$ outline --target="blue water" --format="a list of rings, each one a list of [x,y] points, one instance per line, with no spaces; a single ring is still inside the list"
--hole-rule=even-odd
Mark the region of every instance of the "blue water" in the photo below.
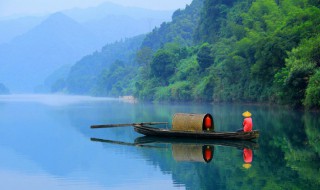
[[[320,150],[320,120],[317,113],[288,110],[280,107],[256,106],[250,105],[178,104],[161,104],[139,103],[134,104],[110,98],[95,98],[76,96],[42,95],[13,95],[9,96],[0,96],[0,179],[1,189],[90,189],[94,190],[113,189],[267,189],[317,189],[320,184],[319,176],[320,172],[319,156]],[[208,142],[182,142],[165,139],[156,140],[143,138],[130,127],[126,127],[107,129],[90,129],[90,125],[110,123],[126,123],[156,121],[168,121],[170,126],[172,115],[177,112],[196,113],[211,113],[214,118],[216,131],[233,131],[241,127],[242,118],[241,113],[247,110],[251,111],[253,115],[254,128],[260,130],[261,135],[252,148],[253,158],[249,168],[244,168],[243,147],[228,143],[216,142],[209,146],[213,151],[212,160],[207,163],[203,158],[203,147],[207,147]],[[147,144],[141,144],[141,140],[151,141]]]

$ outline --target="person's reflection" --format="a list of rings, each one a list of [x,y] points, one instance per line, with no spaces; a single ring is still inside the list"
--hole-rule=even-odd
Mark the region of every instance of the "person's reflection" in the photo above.
[[[251,149],[245,148],[243,150],[243,159],[245,163],[244,162],[243,166],[245,169],[249,169],[251,167],[251,163],[253,159],[253,153]]]

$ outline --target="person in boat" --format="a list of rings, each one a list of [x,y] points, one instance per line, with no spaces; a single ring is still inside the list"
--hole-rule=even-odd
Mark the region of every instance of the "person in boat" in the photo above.
[[[252,130],[253,125],[251,116],[252,114],[248,111],[244,112],[242,115],[244,118],[243,124],[243,128],[236,131],[239,132],[251,132]]]
[[[251,163],[253,158],[253,153],[251,149],[245,148],[244,147],[243,154],[243,158],[244,162],[243,166],[245,169],[249,169],[251,167]]]

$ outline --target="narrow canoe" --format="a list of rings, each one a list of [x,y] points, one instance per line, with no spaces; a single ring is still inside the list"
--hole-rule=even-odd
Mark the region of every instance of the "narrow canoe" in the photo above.
[[[134,130],[139,133],[148,136],[164,137],[185,138],[206,139],[227,139],[250,140],[255,139],[259,137],[259,132],[258,130],[254,130],[250,132],[223,132],[201,131],[181,131],[165,129],[161,128],[157,128],[141,125],[134,125]]]

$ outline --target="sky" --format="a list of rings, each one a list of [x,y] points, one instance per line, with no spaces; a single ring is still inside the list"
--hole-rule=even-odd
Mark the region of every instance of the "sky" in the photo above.
[[[146,8],[156,10],[175,10],[180,8],[184,9],[186,4],[190,4],[193,0],[0,0],[0,17],[9,17],[23,15],[23,16],[30,15],[37,15],[51,13],[67,9],[76,8],[83,8],[95,6],[100,4],[104,2],[110,2],[121,5],[128,6],[132,6]]]

